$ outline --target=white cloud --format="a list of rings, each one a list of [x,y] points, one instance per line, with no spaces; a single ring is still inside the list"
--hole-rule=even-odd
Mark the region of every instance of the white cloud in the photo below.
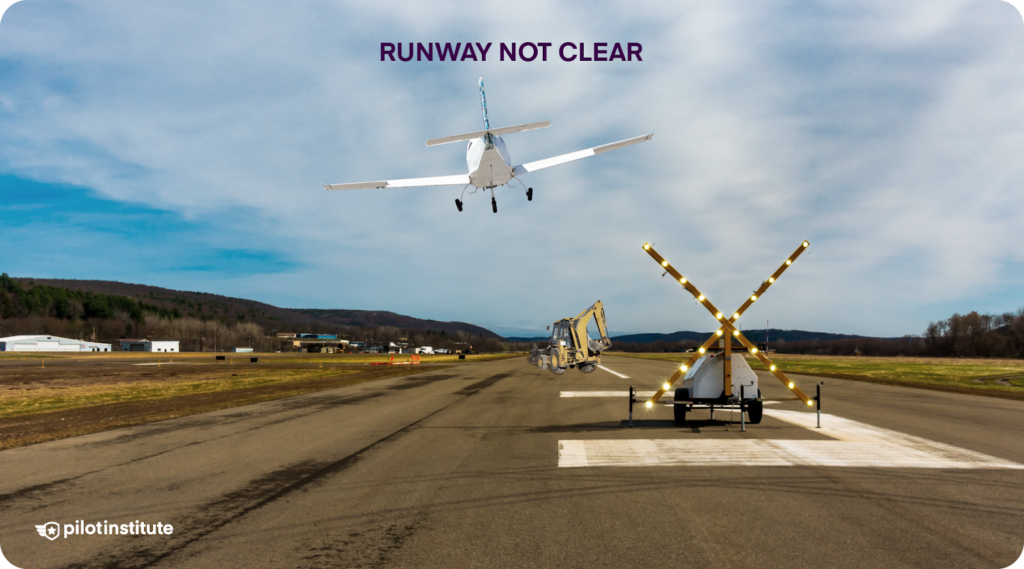
[[[151,204],[230,229],[238,243],[283,248],[304,268],[292,273],[215,283],[267,300],[353,308],[384,308],[419,316],[534,329],[604,299],[614,328],[626,331],[708,330],[714,323],[666,281],[638,246],[651,239],[722,306],[737,304],[805,237],[813,248],[750,314],[750,322],[770,316],[773,326],[883,335],[917,332],[948,309],[973,310],[980,293],[1002,299],[1004,310],[1021,303],[1009,292],[1022,278],[1020,250],[1010,246],[1024,220],[1019,200],[1021,119],[1022,29],[1009,6],[967,1],[836,4],[607,3],[591,8],[536,2],[485,4],[403,2],[283,5],[217,2],[20,4],[4,18],[0,46],[0,171],[43,180],[82,185],[120,200]],[[465,170],[463,146],[423,147],[424,139],[480,128],[476,78],[485,77],[492,125],[551,119],[552,128],[505,137],[514,161],[528,161],[655,130],[653,142],[529,176],[536,198],[528,204],[519,188],[497,190],[500,214],[490,214],[488,196],[467,196],[467,212],[454,211],[455,188],[325,193],[318,183],[451,174]],[[642,41],[644,63],[497,62],[500,41]],[[381,63],[377,51],[381,41],[495,42],[488,63]]]

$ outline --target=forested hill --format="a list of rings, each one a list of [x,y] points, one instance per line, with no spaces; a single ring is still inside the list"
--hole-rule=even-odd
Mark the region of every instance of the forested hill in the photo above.
[[[713,332],[702,332],[681,331],[667,334],[657,333],[646,333],[617,336],[612,338],[613,342],[628,343],[652,343],[657,341],[668,342],[693,341],[703,344]],[[780,341],[790,342],[816,340],[825,341],[866,338],[863,336],[796,330],[769,329],[768,334],[769,341]],[[752,342],[763,342],[766,337],[766,329],[758,330],[742,330],[743,335]]]
[[[163,318],[189,317],[226,323],[251,322],[259,325],[268,331],[289,332],[327,332],[342,327],[393,327],[402,329],[443,331],[450,335],[460,332],[490,338],[500,337],[486,328],[463,322],[444,322],[417,318],[384,311],[329,309],[296,309],[282,308],[256,301],[200,292],[182,291],[151,286],[110,281],[15,278],[4,275],[0,279],[0,315],[4,318],[20,318],[38,316],[70,319],[81,318],[112,318],[115,312],[126,314],[137,322],[147,313]]]

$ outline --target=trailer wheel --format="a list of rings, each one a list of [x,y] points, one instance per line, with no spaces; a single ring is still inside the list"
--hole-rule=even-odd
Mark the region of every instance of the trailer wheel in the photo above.
[[[674,419],[676,423],[681,425],[685,423],[687,411],[686,405],[677,403],[673,405],[674,411]],[[689,401],[689,396],[688,389],[684,388],[676,388],[674,396],[674,401]]]
[[[560,366],[560,359],[557,351],[551,354],[549,360],[550,371],[556,375],[562,375],[566,370],[566,368]]]
[[[579,370],[583,373],[590,373],[596,370],[597,364],[592,363],[588,363],[579,366]]]
[[[747,405],[749,422],[752,424],[759,424],[763,416],[763,401],[756,401]],[[758,397],[760,400],[761,394],[760,389],[757,391]]]

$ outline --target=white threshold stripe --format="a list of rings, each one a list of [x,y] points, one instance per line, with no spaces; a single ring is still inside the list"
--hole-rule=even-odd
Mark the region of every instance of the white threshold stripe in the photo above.
[[[629,396],[629,391],[560,391],[560,398],[625,398]],[[644,399],[650,398],[654,396],[657,391],[637,391],[636,397]],[[673,402],[674,392],[671,390],[662,397],[661,402]],[[780,403],[779,401],[764,401],[763,405],[774,405]]]
[[[625,379],[629,379],[629,376],[627,376],[618,372],[612,370],[602,365],[598,365],[598,369],[599,368],[605,371],[613,374],[621,378]]]
[[[560,391],[560,397],[565,398],[597,397],[604,398],[626,398],[630,395],[628,391]],[[655,391],[638,391],[636,394],[637,397],[646,398],[654,397]]]
[[[835,440],[783,440],[745,439],[740,440],[702,439],[559,440],[558,461],[560,467],[609,466],[797,466],[960,469],[1024,469],[1024,465],[961,448],[831,415],[822,414],[822,423],[826,428],[813,430],[830,436]],[[764,414],[806,428],[814,428],[816,421],[815,413],[767,409]]]

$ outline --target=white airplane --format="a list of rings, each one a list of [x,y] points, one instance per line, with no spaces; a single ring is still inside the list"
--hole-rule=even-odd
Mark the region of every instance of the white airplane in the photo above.
[[[545,121],[492,129],[489,125],[483,81],[481,77],[479,84],[485,130],[427,140],[425,145],[432,146],[465,140],[469,140],[467,151],[468,174],[434,177],[323,185],[327,190],[345,190],[436,186],[464,186],[462,196],[470,185],[475,187],[473,194],[478,189],[491,189],[492,209],[497,214],[497,206],[493,188],[509,183],[523,174],[558,165],[650,140],[654,133],[567,154],[514,166],[513,167],[501,135],[548,127],[551,122]],[[463,211],[463,201],[457,198],[455,202],[459,211]],[[527,189],[526,196],[532,202],[533,187]]]

